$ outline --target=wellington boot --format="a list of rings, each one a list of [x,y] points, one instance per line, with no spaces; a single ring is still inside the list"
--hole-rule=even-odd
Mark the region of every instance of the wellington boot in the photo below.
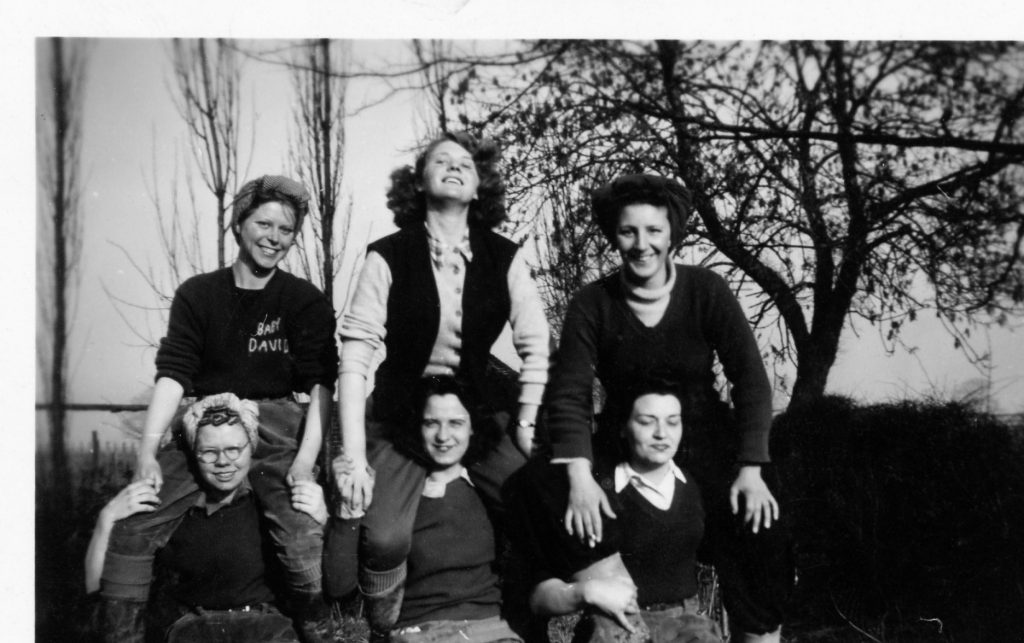
[[[302,643],[329,643],[335,641],[338,634],[338,625],[334,617],[332,608],[323,599],[322,594],[313,594],[299,597],[293,600],[294,623]]]
[[[102,607],[103,631],[103,642],[108,643],[145,643],[145,602],[116,599],[103,599]]]

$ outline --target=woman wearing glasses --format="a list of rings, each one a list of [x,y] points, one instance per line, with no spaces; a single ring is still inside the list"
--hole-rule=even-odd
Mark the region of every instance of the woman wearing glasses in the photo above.
[[[168,582],[150,621],[161,641],[217,641],[290,642],[299,640],[289,621],[275,606],[275,597],[267,581],[268,570],[277,562],[267,555],[265,530],[260,529],[260,513],[247,478],[260,442],[258,430],[258,407],[254,402],[242,401],[228,393],[197,402],[184,414],[181,439],[191,458],[202,490],[190,504],[168,543],[157,551],[157,567],[167,572]],[[98,591],[109,537],[116,523],[130,516],[152,514],[162,503],[152,482],[139,479],[126,487],[101,510],[86,558],[86,591]],[[290,496],[292,506],[322,526],[328,517],[321,487],[311,480],[299,480],[292,488]]]
[[[181,432],[184,396],[199,398],[226,393],[257,402],[260,443],[253,456],[252,485],[273,541],[291,606],[307,641],[321,640],[317,632],[330,623],[330,615],[321,593],[322,526],[290,505],[290,494],[298,481],[311,481],[339,361],[334,339],[335,319],[330,303],[314,285],[279,269],[297,235],[308,208],[308,195],[303,185],[283,176],[263,176],[244,185],[234,199],[231,226],[239,250],[232,266],[190,278],[178,288],[171,306],[168,329],[156,355],[156,382],[145,420],[134,480],[147,482],[160,499],[158,507],[117,523],[111,533],[101,580],[108,641],[141,641],[141,614],[148,598],[155,551],[168,542],[180,521],[201,494],[183,448],[173,443],[161,449],[165,435]],[[308,412],[292,398],[294,392],[310,395]]]

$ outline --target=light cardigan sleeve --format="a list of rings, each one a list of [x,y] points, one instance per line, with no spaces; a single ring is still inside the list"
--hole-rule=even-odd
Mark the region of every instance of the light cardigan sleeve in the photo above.
[[[367,255],[354,292],[352,302],[342,320],[340,332],[342,343],[340,373],[357,373],[365,376],[369,375],[375,354],[382,346],[386,333],[388,295],[392,284],[392,277],[389,266],[379,253],[370,250]]]
[[[511,301],[509,322],[512,330],[512,340],[516,350],[522,361],[519,377],[520,389],[519,404],[541,405],[548,377],[549,355],[549,329],[539,291],[520,249],[516,254],[508,270],[508,289]]]

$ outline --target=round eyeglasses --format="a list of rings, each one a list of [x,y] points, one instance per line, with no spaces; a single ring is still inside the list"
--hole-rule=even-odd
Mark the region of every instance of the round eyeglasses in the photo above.
[[[233,462],[238,460],[243,452],[249,445],[248,441],[247,443],[241,446],[233,446],[220,449],[204,449],[197,451],[196,456],[199,461],[206,464],[213,464],[220,460],[220,455],[223,454],[228,460]]]

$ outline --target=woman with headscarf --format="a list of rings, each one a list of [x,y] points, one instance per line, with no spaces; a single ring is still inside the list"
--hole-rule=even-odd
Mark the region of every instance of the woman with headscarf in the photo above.
[[[411,395],[423,376],[454,376],[483,385],[492,346],[508,323],[514,345],[521,359],[514,443],[506,436],[486,458],[470,467],[470,475],[493,509],[500,512],[500,489],[508,475],[522,465],[532,448],[535,419],[548,375],[548,328],[538,291],[517,244],[491,230],[505,218],[504,185],[498,168],[499,152],[494,144],[462,132],[445,134],[428,144],[413,166],[394,171],[387,201],[400,230],[371,244],[350,305],[341,324],[342,352],[339,385],[339,411],[344,453],[333,463],[344,516],[352,518],[348,534],[362,533],[357,585],[368,600],[371,625],[380,630],[389,630],[395,615],[388,607],[400,603],[413,525],[426,473],[423,467],[393,447],[416,418]],[[367,404],[367,379],[381,347],[385,356],[377,369],[371,404]],[[354,565],[335,569],[353,589],[357,575]]]
[[[248,477],[259,442],[257,403],[228,394],[207,397],[193,405],[183,417],[180,441],[196,473],[201,491],[186,512],[168,542],[157,551],[157,566],[168,580],[162,587],[158,609],[152,609],[147,622],[152,626],[150,639],[172,642],[200,641],[229,643],[234,641],[279,643],[299,641],[289,619],[277,608],[275,594],[268,579],[269,569],[278,562],[267,556],[266,530],[261,528],[261,517]],[[115,525],[133,515],[151,515],[162,503],[152,482],[144,479],[130,483],[101,510],[86,557],[86,592],[98,591],[109,538]],[[322,488],[309,479],[297,482],[290,491],[293,507],[322,526],[328,518]]]
[[[677,459],[688,463],[702,489],[707,517],[707,539],[713,547],[711,557],[722,579],[724,600],[735,628],[749,641],[778,640],[783,605],[793,577],[785,536],[778,525],[779,506],[763,474],[770,474],[768,438],[772,417],[771,390],[756,342],[740,305],[724,280],[708,269],[673,263],[672,256],[684,238],[692,205],[688,191],[678,182],[654,175],[624,175],[595,190],[592,200],[594,220],[622,258],[622,268],[582,289],[569,305],[548,392],[548,420],[555,462],[565,463],[571,492],[565,518],[567,531],[593,543],[602,539],[602,515],[615,516],[606,495],[592,476],[592,462],[615,458],[618,429],[606,419],[620,415],[630,384],[655,371],[679,385],[689,438]],[[592,389],[596,378],[606,391],[605,405],[592,438]],[[729,383],[733,409],[720,399],[713,370],[717,358]]]
[[[260,439],[251,478],[284,571],[285,584],[307,640],[319,640],[316,631],[330,615],[321,595],[322,527],[308,515],[295,509],[290,502],[290,489],[299,481],[313,479],[338,363],[333,310],[324,295],[313,285],[280,269],[308,210],[308,195],[303,185],[283,176],[264,176],[246,183],[235,196],[230,227],[238,244],[238,254],[232,266],[190,278],[180,285],[172,302],[168,329],[156,355],[156,381],[145,419],[134,480],[146,480],[160,496],[158,509],[117,522],[112,532],[102,577],[106,632],[112,641],[137,641],[141,611],[149,595],[154,552],[166,543],[201,490],[188,466],[186,454],[172,441],[162,448],[166,435],[181,432],[182,399],[227,393],[258,402]],[[293,392],[310,395],[308,410],[293,400]]]

